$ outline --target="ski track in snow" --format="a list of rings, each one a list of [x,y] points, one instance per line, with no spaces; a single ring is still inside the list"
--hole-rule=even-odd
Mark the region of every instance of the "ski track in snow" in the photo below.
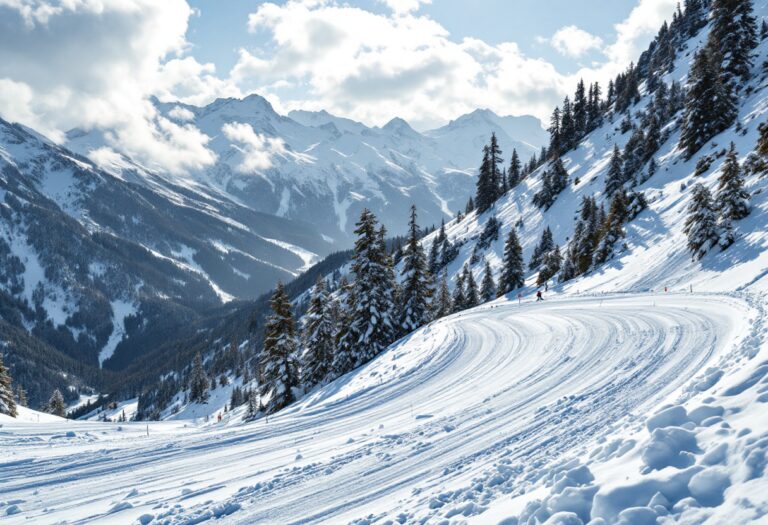
[[[476,515],[530,481],[532,471],[542,478],[553,465],[635,423],[663,403],[672,401],[709,366],[724,362],[748,328],[754,311],[742,298],[719,295],[628,295],[575,297],[523,304],[502,300],[437,321],[401,341],[368,365],[309,395],[277,416],[247,424],[199,425],[189,421],[113,424],[72,421],[57,424],[12,422],[0,427],[0,501],[16,501],[20,513],[2,517],[3,523],[53,523],[62,520],[78,523],[130,523],[152,514],[156,523],[181,524],[219,518],[218,523],[265,523],[346,522],[388,518],[410,523]]]

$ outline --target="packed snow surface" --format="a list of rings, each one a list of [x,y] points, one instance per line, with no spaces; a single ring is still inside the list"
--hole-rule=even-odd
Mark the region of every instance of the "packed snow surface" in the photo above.
[[[0,419],[0,513],[3,523],[101,522],[106,523],[293,523],[297,522],[416,523],[516,523],[526,503],[543,499],[534,510],[548,523],[587,523],[592,512],[610,523],[645,523],[653,513],[703,512],[726,501],[755,517],[755,510],[738,502],[768,505],[764,474],[768,429],[767,419],[735,408],[761,406],[753,400],[768,373],[764,340],[764,297],[682,293],[549,297],[541,303],[501,300],[436,321],[394,345],[371,363],[310,394],[272,418],[241,424],[238,412],[226,414],[222,422],[197,420],[138,423],[59,422]],[[730,453],[761,444],[762,456],[733,465]],[[739,489],[739,499],[728,498],[730,489]],[[752,477],[741,472],[750,463]],[[623,455],[618,467],[610,462]]]

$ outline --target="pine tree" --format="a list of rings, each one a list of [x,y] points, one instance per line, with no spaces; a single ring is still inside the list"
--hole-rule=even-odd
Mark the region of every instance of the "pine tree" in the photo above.
[[[428,259],[428,269],[431,274],[436,274],[439,268],[440,243],[436,237],[432,242],[431,246]]]
[[[458,272],[455,278],[455,285],[451,301],[452,305],[452,312],[458,312],[466,308],[466,298],[465,293],[464,277],[462,272]]]
[[[508,179],[508,185],[510,189],[514,188],[522,181],[521,163],[516,149],[513,149],[508,174],[507,181]]]
[[[261,380],[259,386],[261,399],[268,398],[265,409],[268,414],[276,412],[292,403],[295,399],[293,389],[299,386],[298,367],[296,361],[297,344],[294,320],[291,310],[292,306],[282,283],[278,282],[276,289],[270,300],[271,314],[268,318],[265,327],[264,345],[259,363]]]
[[[373,213],[366,209],[362,212],[355,231],[357,238],[355,243],[352,270],[354,277],[348,303],[349,313],[349,320],[334,363],[334,373],[338,376],[351,370],[350,366],[355,367],[370,361],[396,338],[396,323],[394,317],[394,291],[396,287],[391,260],[386,252],[385,231],[383,227],[377,230],[377,222]],[[354,365],[349,361],[354,356]]]
[[[302,339],[304,349],[301,360],[301,383],[303,387],[308,388],[323,382],[329,375],[334,353],[336,328],[333,316],[332,305],[322,276],[318,278],[312,290],[308,309],[303,318],[303,328]]]
[[[399,299],[400,312],[399,323],[400,334],[407,334],[417,329],[430,321],[431,316],[430,307],[430,301],[433,293],[431,280],[422,246],[419,242],[419,229],[417,224],[416,208],[414,204],[411,208],[411,214],[409,224],[409,232],[405,250],[401,276],[402,290]]]
[[[486,260],[484,275],[481,284],[481,289],[480,294],[483,302],[487,302],[496,298],[497,294],[496,285],[493,277],[493,273],[489,262]]]
[[[439,284],[438,289],[433,301],[433,306],[434,318],[438,319],[450,314],[453,310],[453,305],[447,279],[447,271],[444,271],[441,277]]]
[[[744,180],[741,174],[741,169],[738,161],[734,143],[732,141],[718,180],[718,187],[715,199],[717,203],[720,217],[735,221],[743,219],[750,214],[749,194],[744,188]]]
[[[16,391],[17,405],[24,407],[28,407],[28,402],[27,393],[25,389],[19,384]]]
[[[493,182],[491,170],[489,149],[487,145],[483,149],[483,157],[479,171],[476,186],[475,206],[479,214],[483,213],[489,209],[495,200],[495,192],[493,188]]]
[[[524,265],[522,253],[522,249],[514,229],[511,229],[506,240],[505,247],[502,272],[498,284],[498,292],[499,296],[504,295],[524,285]]]
[[[567,151],[571,149],[575,146],[577,142],[575,120],[574,122],[572,107],[569,97],[566,96],[563,103],[561,114],[560,137],[563,151]]]
[[[64,399],[60,390],[59,389],[55,389],[52,394],[47,406],[47,411],[52,414],[61,417],[66,417],[66,407]]]
[[[189,399],[191,403],[197,403],[202,404],[207,402],[209,398],[209,381],[204,369],[202,361],[201,354],[198,352],[195,356],[189,384],[190,394]]]
[[[732,141],[718,181],[718,187],[715,200],[717,204],[718,218],[718,225],[720,229],[720,236],[719,245],[724,249],[731,245],[735,239],[735,229],[733,223],[746,217],[750,212],[749,194],[744,188],[744,181],[741,175],[741,171],[738,161],[734,143]]]
[[[474,211],[475,207],[474,202],[471,196],[470,196],[466,205],[465,210],[465,214],[467,214],[467,215],[473,211]]]
[[[545,253],[542,259],[542,263],[541,268],[537,277],[537,286],[541,286],[554,277],[560,271],[562,263],[562,257],[559,246],[555,245],[549,252]]]
[[[694,259],[701,259],[710,249],[718,244],[720,240],[720,234],[717,222],[717,216],[709,189],[699,183],[692,188],[692,196],[684,226],[684,231],[688,238],[688,248]]]
[[[613,153],[610,162],[608,171],[605,178],[605,192],[606,196],[610,197],[623,186],[626,181],[624,177],[623,162],[620,150],[617,145],[614,145]]]
[[[599,240],[601,224],[599,211],[594,197],[583,197],[578,222],[581,223],[581,228],[575,228],[580,234],[574,236],[573,242],[575,247],[576,259],[576,266],[579,275],[588,271],[592,265],[594,251]]]
[[[752,62],[752,53],[758,42],[756,20],[752,13],[752,0],[713,0],[711,9],[712,13],[712,21],[711,28],[708,38],[708,46],[714,49],[721,58],[726,82],[735,82],[737,78],[745,81],[749,79]]]
[[[585,86],[583,80],[579,80],[574,98],[573,115],[575,131],[577,140],[581,138],[587,131],[588,117],[588,104],[585,91]]]
[[[478,288],[472,272],[467,265],[464,268],[464,275],[463,279],[465,284],[465,308],[472,308],[480,304],[480,298]]]
[[[534,249],[528,268],[531,270],[538,268],[542,264],[544,256],[554,248],[554,242],[552,233],[548,225],[543,231],[539,242]]]
[[[17,409],[13,393],[11,376],[9,371],[5,366],[2,359],[2,355],[0,353],[0,414],[4,414],[15,418],[17,415]]]
[[[548,148],[550,156],[553,158],[559,157],[562,152],[561,123],[560,125],[561,118],[560,109],[556,106],[552,114],[548,130],[550,134],[549,148]]]
[[[502,193],[502,181],[504,170],[502,167],[503,161],[501,156],[502,152],[499,146],[495,133],[492,133],[489,148],[489,160],[491,177],[491,181],[493,192],[492,194],[494,203]]]
[[[691,158],[704,144],[718,133],[730,126],[736,115],[735,104],[733,98],[732,90],[729,85],[723,83],[720,66],[720,59],[713,50],[706,48],[696,53],[689,75],[689,85],[685,99],[685,110],[680,138],[680,145],[686,150],[686,158]]]
[[[627,220],[628,214],[628,198],[625,191],[622,190],[614,195],[607,218],[603,227],[603,231],[598,244],[594,252],[592,260],[592,264],[596,266],[605,262],[613,257],[616,243],[625,236],[623,225]]]

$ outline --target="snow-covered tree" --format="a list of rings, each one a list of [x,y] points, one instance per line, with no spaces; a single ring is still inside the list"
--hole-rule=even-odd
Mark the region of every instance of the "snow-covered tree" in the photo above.
[[[700,183],[693,186],[691,201],[688,208],[688,214],[685,221],[684,230],[688,238],[687,246],[694,259],[700,259],[713,247],[719,244],[720,238],[720,231],[717,224],[717,215],[709,189]]]
[[[203,366],[201,354],[198,352],[195,356],[189,382],[190,395],[188,400],[192,403],[207,403],[209,396],[209,381],[204,369]]]
[[[483,158],[478,175],[475,202],[475,206],[479,213],[483,213],[489,209],[500,195],[502,190],[502,171],[501,164],[502,162],[501,153],[495,133],[492,133],[490,144],[484,147],[483,152]]]
[[[437,292],[433,300],[433,304],[432,308],[434,313],[434,318],[438,319],[451,313],[453,309],[453,305],[447,279],[447,271],[444,271],[441,276],[437,290]]]
[[[522,253],[522,249],[515,231],[513,227],[509,233],[505,243],[503,265],[498,284],[498,292],[499,296],[504,295],[524,285],[524,265]]]
[[[334,362],[334,373],[340,375],[372,359],[394,340],[397,334],[394,316],[394,291],[396,287],[391,260],[387,253],[385,243],[385,229],[377,229],[377,221],[373,213],[366,209],[362,213],[355,230],[357,237],[355,244],[352,265],[353,278],[348,302],[349,314],[348,324]],[[352,366],[350,357],[355,358]]]
[[[616,244],[625,236],[623,225],[626,221],[628,216],[628,198],[625,191],[620,191],[615,194],[611,202],[611,206],[592,259],[592,265],[596,266],[605,262],[612,258],[614,253]]]
[[[549,252],[545,253],[542,259],[542,263],[541,268],[537,277],[537,284],[538,286],[542,285],[554,277],[560,271],[562,263],[562,257],[559,246],[555,245]]]
[[[467,266],[465,266],[463,279],[465,284],[465,308],[472,308],[480,304],[480,297],[478,288],[471,269]]]
[[[399,334],[408,334],[431,320],[430,301],[433,293],[431,276],[428,269],[423,249],[419,240],[419,229],[417,223],[416,208],[414,204],[411,208],[409,231],[403,258],[403,263],[401,275],[401,289],[398,301],[400,309],[399,324]]]
[[[550,228],[547,226],[543,231],[540,241],[535,247],[529,263],[529,269],[533,270],[539,267],[543,261],[543,257],[553,249],[554,245],[553,236]]]
[[[264,407],[267,413],[274,413],[289,405],[295,400],[293,389],[299,386],[298,366],[296,361],[297,343],[294,320],[291,308],[291,303],[285,291],[283,284],[279,282],[270,300],[271,314],[268,318],[265,327],[264,346],[259,360],[260,374],[260,397],[267,400]]]
[[[613,153],[610,162],[608,171],[605,178],[605,192],[606,196],[610,196],[623,186],[626,181],[625,174],[623,167],[623,159],[620,151],[617,145],[614,145]]]
[[[733,142],[731,142],[729,152],[728,152],[718,180],[718,186],[715,198],[717,204],[720,217],[734,221],[740,220],[749,215],[750,211],[749,194],[744,188],[744,181]]]
[[[753,0],[713,0],[711,8],[712,14],[712,22],[710,32],[708,36],[708,45],[716,51],[722,59],[726,82],[749,79],[752,62],[752,54],[758,42],[756,19],[753,15]]]
[[[731,245],[735,239],[735,227],[733,223],[746,217],[750,212],[749,194],[744,188],[744,181],[742,177],[734,143],[732,142],[718,180],[718,186],[715,198],[718,214],[718,223],[720,230],[720,236],[719,245],[724,249]]]
[[[496,284],[493,277],[493,272],[489,262],[486,260],[483,279],[481,283],[480,295],[483,302],[487,302],[496,298],[497,294]]]
[[[521,162],[518,155],[516,149],[513,149],[507,179],[509,188],[511,189],[516,187],[522,179]]]
[[[66,417],[66,405],[62,394],[59,389],[55,389],[52,394],[47,405],[47,412],[60,417]]]
[[[309,388],[322,382],[328,377],[334,354],[336,328],[332,308],[332,303],[326,288],[325,280],[319,276],[312,290],[308,309],[303,318],[303,329],[302,334],[303,352],[301,358],[301,383],[303,387]]]
[[[695,55],[689,74],[688,90],[685,99],[685,110],[680,137],[680,145],[685,149],[687,158],[691,157],[711,138],[731,125],[736,115],[735,105],[731,85],[723,81],[721,69],[721,58],[714,49],[704,48]]]
[[[5,366],[2,359],[2,355],[0,353],[0,414],[4,414],[13,417],[17,417],[17,410],[12,387],[12,382],[9,370]]]
[[[466,308],[466,302],[464,278],[463,273],[459,272],[456,276],[454,289],[451,301],[452,305],[452,312],[458,312]]]

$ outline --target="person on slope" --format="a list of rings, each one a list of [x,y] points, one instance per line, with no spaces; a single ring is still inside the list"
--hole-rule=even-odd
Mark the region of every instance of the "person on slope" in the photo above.
[[[536,301],[543,301],[543,298],[541,290],[538,290],[536,296],[537,297]]]

